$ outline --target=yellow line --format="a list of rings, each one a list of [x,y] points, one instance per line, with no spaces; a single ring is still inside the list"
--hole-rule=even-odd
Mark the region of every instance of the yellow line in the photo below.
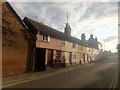
[[[41,79],[39,78],[31,78],[31,79],[23,81],[21,81],[14,83],[6,85],[1,86],[4,88],[15,85],[27,82],[34,80]]]
[[[62,72],[64,73],[66,70],[61,70],[63,71],[59,71],[55,73],[52,73],[44,77],[45,76],[37,77],[35,76],[28,78],[30,80],[23,80],[16,82],[6,85],[3,85],[2,88],[4,88],[15,85],[27,82],[40,79],[50,76],[52,76],[56,74],[58,74]],[[74,68],[70,68],[72,69],[68,69],[67,71],[69,71]]]
[[[116,74],[115,74],[111,84],[109,88],[110,90],[112,88],[116,79],[116,77],[118,72],[116,72]]]
[[[114,82],[114,80],[115,78],[116,74],[112,80],[112,83],[110,84],[110,88],[112,88],[112,86]]]
[[[115,80],[115,82],[113,88],[115,88],[118,82],[118,73]]]
[[[17,81],[18,82],[22,80],[20,79],[18,80],[14,80],[3,83],[3,85],[15,82]]]
[[[72,71],[70,70],[76,68],[74,67],[68,69],[64,70],[66,69],[62,70],[58,71],[59,72],[52,73],[48,75],[39,77],[35,76],[28,78],[30,80],[21,80],[17,82],[14,82],[10,84],[10,83],[6,85],[2,85],[2,88],[7,88],[7,87],[19,84],[31,81],[40,79],[51,76],[61,73],[67,72],[68,71]],[[16,79],[16,81],[17,81],[17,80]],[[11,80],[11,82],[12,82],[12,81]]]

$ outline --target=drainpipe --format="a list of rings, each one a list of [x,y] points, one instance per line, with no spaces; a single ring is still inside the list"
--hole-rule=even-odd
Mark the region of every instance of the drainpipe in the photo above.
[[[35,71],[35,65],[36,67],[35,58],[35,45],[36,45],[34,41],[33,50],[33,58],[32,67],[32,71]]]
[[[33,46],[33,58],[32,67],[32,71],[35,71],[36,66],[36,62],[35,58],[36,54],[35,56],[36,52],[35,54],[36,50],[36,42],[37,38],[35,37],[34,36],[34,40],[33,43],[34,41]]]

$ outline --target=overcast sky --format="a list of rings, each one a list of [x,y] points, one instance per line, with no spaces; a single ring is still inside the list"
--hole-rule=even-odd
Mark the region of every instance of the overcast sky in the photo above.
[[[107,0],[108,2],[27,2],[32,0],[26,0],[26,2],[15,2],[12,0],[7,0],[9,1],[13,1],[11,4],[18,14],[22,19],[26,16],[43,23],[58,30],[62,32],[64,32],[65,23],[67,22],[67,10],[69,14],[69,21],[68,21],[72,29],[72,36],[76,37],[80,39],[81,39],[81,34],[84,33],[85,33],[87,40],[90,36],[90,34],[92,34],[98,38],[98,42],[99,41],[104,45],[103,41],[104,42],[105,40],[105,48],[106,50],[110,50],[114,52],[116,51],[116,45],[118,42],[118,5],[117,1],[119,0],[113,0],[116,2],[110,2],[112,0]],[[93,1],[91,0],[90,0],[88,1]]]

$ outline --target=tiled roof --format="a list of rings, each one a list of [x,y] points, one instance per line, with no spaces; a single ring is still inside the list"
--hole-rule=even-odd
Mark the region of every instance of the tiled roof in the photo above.
[[[68,41],[80,44],[87,46],[81,42],[82,41],[74,37],[66,35],[65,33],[59,31],[48,26],[38,22],[27,17],[25,17],[24,20],[23,20],[28,27],[31,27],[33,28],[32,31],[33,32],[38,32],[42,34],[46,34],[52,37],[59,39]],[[32,28],[28,28],[30,29]],[[34,31],[33,30],[34,28]]]
[[[98,49],[98,41],[97,41],[93,38],[89,38],[87,42],[89,47],[95,48]]]

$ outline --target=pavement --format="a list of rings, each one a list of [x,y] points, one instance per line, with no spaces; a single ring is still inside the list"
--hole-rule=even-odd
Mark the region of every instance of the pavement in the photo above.
[[[6,77],[3,77],[3,85],[2,83],[3,88],[24,88],[28,87],[35,88],[53,88],[51,87],[58,88],[91,88],[102,88],[114,88],[118,87],[118,72],[117,68],[118,64],[117,57],[110,55],[108,56],[102,60],[94,63],[81,64],[76,66],[69,67],[57,68],[50,69],[42,72],[31,72],[23,74]]]
[[[45,71],[37,72],[30,72],[23,74],[14,75],[8,76],[2,78],[2,88],[7,88],[7,87],[19,84],[31,81],[39,79],[41,79],[52,76],[58,74],[66,72],[71,70],[72,69],[78,67],[76,66],[70,66],[68,67],[64,67],[56,68],[52,68]],[[77,66],[83,67],[89,64],[81,64]],[[93,64],[95,63],[91,63],[91,65]]]

